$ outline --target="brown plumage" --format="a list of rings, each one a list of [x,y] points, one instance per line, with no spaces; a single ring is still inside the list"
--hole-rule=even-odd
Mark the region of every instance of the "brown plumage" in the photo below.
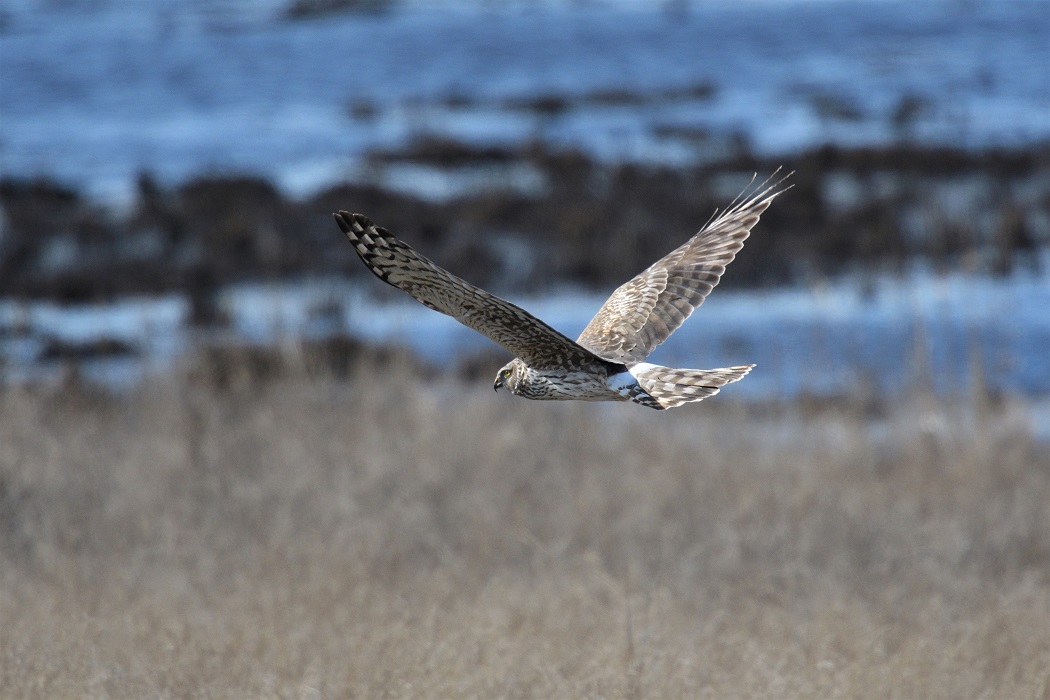
[[[478,288],[444,270],[360,214],[341,211],[333,216],[368,268],[383,281],[401,289],[430,308],[446,314],[493,340],[517,356],[498,373],[494,386],[531,399],[629,400],[654,408],[668,408],[716,394],[721,386],[744,377],[754,365],[706,370],[666,368],[642,362],[652,350],[667,339],[708,296],[772,200],[788,188],[778,189],[784,178],[770,185],[768,180],[750,194],[746,191],[691,239],[615,290],[575,342],[518,306]]]

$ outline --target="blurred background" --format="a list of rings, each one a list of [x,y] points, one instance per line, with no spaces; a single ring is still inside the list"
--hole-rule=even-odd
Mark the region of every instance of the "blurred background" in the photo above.
[[[5,383],[46,380],[73,363],[90,378],[117,386],[135,382],[203,342],[265,344],[346,336],[409,346],[426,361],[445,363],[494,346],[369,280],[328,216],[335,209],[359,210],[465,277],[518,301],[573,336],[612,289],[687,238],[749,183],[783,166],[796,187],[774,205],[700,317],[674,336],[657,359],[668,364],[757,362],[763,369],[734,390],[756,397],[900,390],[922,373],[942,392],[966,391],[976,370],[991,388],[1040,398],[1050,393],[1050,272],[1050,17],[1043,2],[976,0],[953,2],[452,2],[289,0],[161,3],[58,0],[0,5],[2,130],[0,141],[0,364]]]
[[[1050,13],[1046,0],[442,0],[0,0],[0,627],[0,694],[15,696],[411,696],[428,687],[434,696],[713,697],[1047,697],[1050,596]],[[699,368],[756,362],[757,370],[710,402],[662,414],[624,405],[530,403],[487,390],[505,351],[378,281],[361,264],[330,217],[339,208],[363,213],[458,275],[511,299],[574,338],[613,289],[688,238],[739,193],[781,169],[793,187],[773,203],[703,309],[652,356],[655,363]]]

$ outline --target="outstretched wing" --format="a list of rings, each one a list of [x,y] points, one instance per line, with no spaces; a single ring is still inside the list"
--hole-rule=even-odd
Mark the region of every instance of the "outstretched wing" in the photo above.
[[[534,368],[547,369],[606,363],[605,361],[519,307],[466,282],[438,266],[395,237],[386,229],[376,226],[363,215],[341,211],[333,216],[367,267],[384,282],[401,289],[428,307],[452,317],[496,342]]]
[[[703,302],[744,243],[751,230],[773,199],[788,188],[777,189],[790,174],[772,184],[767,180],[748,196],[747,189],[723,212],[711,221],[688,241],[615,290],[576,341],[607,361],[628,363],[640,362],[671,335]]]

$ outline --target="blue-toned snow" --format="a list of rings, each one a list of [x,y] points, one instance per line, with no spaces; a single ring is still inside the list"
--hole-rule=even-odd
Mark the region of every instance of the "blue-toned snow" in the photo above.
[[[728,142],[675,136],[685,132],[736,133],[761,153],[787,154],[820,143],[881,144],[901,139],[964,146],[1021,146],[1050,140],[1050,13],[1046,0],[830,0],[453,2],[403,1],[380,14],[337,14],[296,22],[281,19],[285,0],[28,2],[0,0],[0,175],[57,177],[107,202],[127,202],[141,170],[169,183],[207,172],[251,172],[270,177],[294,195],[345,179],[370,180],[439,197],[498,178],[525,191],[544,186],[529,170],[447,174],[408,164],[369,170],[364,157],[373,148],[401,146],[421,132],[449,135],[474,143],[519,143],[532,139],[583,149],[602,159],[685,163],[714,155]],[[664,364],[703,367],[753,362],[759,367],[725,392],[751,398],[868,391],[890,396],[919,380],[947,394],[966,391],[975,376],[998,389],[1042,400],[1050,395],[1050,281],[1024,272],[1003,279],[920,272],[863,285],[843,281],[823,288],[718,293],[651,358]],[[277,286],[251,285],[224,290],[220,303],[233,325],[219,334],[189,328],[187,300],[175,294],[78,307],[0,300],[0,377],[8,383],[56,376],[61,367],[40,360],[49,343],[79,344],[107,338],[126,341],[139,355],[83,363],[85,374],[118,386],[169,367],[199,342],[286,342],[341,333],[407,344],[436,362],[488,347],[485,339],[381,286],[314,280]],[[521,303],[568,334],[575,335],[602,301],[602,296],[566,294]],[[620,106],[579,101],[560,114],[541,115],[506,103],[548,95],[576,98],[616,90],[655,99]]]
[[[965,146],[1020,145],[1050,139],[1050,12],[1045,0],[750,0],[734,2],[674,1],[394,2],[390,12],[333,14],[298,22],[281,18],[291,0],[27,2],[0,0],[0,173],[55,176],[110,201],[127,200],[136,173],[149,170],[168,182],[208,171],[248,171],[272,177],[291,193],[306,193],[340,178],[369,178],[361,159],[369,149],[402,145],[415,134],[432,131],[479,143],[513,143],[534,138],[583,148],[604,159],[688,162],[704,151],[688,139],[661,137],[658,126],[737,132],[761,152],[788,153],[818,143],[869,144],[906,139]],[[599,90],[622,90],[644,96],[708,85],[714,89],[709,98],[659,100],[619,106],[584,104],[552,117],[506,107],[503,101],[547,95],[580,96]],[[449,185],[432,180],[406,183],[424,191]],[[459,97],[460,106],[442,106],[449,95]]]
[[[967,393],[976,377],[993,389],[1034,397],[1050,398],[1050,287],[1043,276],[1022,272],[1001,280],[960,274],[915,274],[897,278],[881,278],[863,287],[847,280],[818,289],[795,288],[763,291],[718,291],[649,360],[673,366],[709,367],[756,363],[758,368],[731,391],[738,396],[754,398],[869,393],[889,397],[918,382],[946,395]],[[47,343],[56,340],[73,345],[104,338],[126,341],[139,356],[84,363],[85,374],[108,383],[126,383],[172,367],[182,353],[200,342],[294,343],[302,338],[321,338],[344,333],[374,341],[404,344],[434,363],[453,362],[467,353],[499,348],[480,335],[382,286],[366,288],[331,279],[279,285],[249,284],[229,288],[220,295],[219,306],[231,323],[222,333],[196,331],[187,325],[189,303],[179,295],[124,300],[113,304],[65,307],[51,303],[0,301],[0,368],[9,383],[54,376],[61,366],[38,361]],[[567,294],[519,300],[522,306],[574,338],[604,300],[600,295]]]

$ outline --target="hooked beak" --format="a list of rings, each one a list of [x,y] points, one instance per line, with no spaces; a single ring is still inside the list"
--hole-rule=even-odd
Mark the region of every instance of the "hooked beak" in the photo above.
[[[494,382],[493,386],[494,390],[498,392],[499,388],[504,386],[503,378],[497,377]]]

